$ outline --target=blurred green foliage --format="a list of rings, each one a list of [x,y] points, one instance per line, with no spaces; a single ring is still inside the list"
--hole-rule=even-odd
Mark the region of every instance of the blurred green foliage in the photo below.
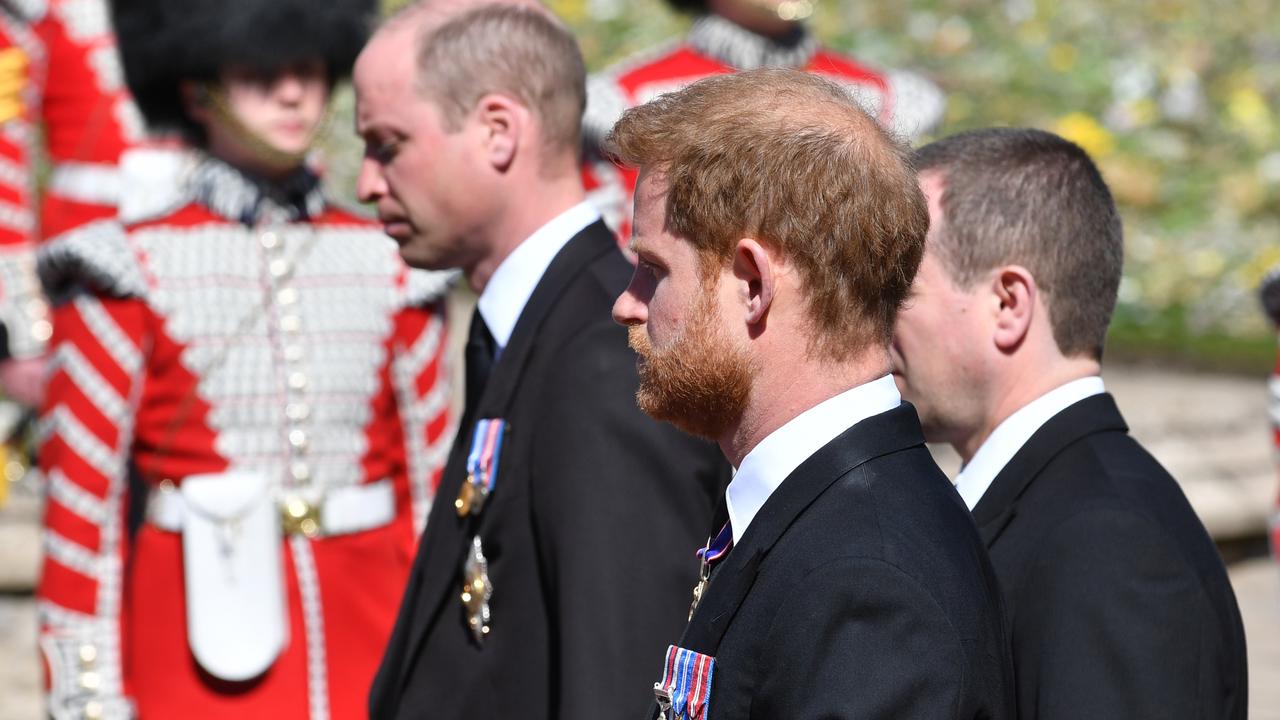
[[[932,78],[949,96],[942,134],[991,125],[1033,126],[1057,131],[1092,153],[1116,195],[1126,222],[1126,267],[1112,343],[1124,355],[1173,354],[1191,362],[1264,372],[1275,338],[1258,309],[1254,292],[1263,273],[1280,259],[1280,0],[911,0],[904,2],[820,0],[810,25],[827,44],[872,65],[913,68]],[[680,36],[689,23],[660,0],[547,0],[577,33],[590,68],[597,70],[625,56]]]

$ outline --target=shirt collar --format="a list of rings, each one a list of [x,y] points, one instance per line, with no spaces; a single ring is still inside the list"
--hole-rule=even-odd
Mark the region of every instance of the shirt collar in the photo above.
[[[1069,382],[1044,394],[1016,411],[998,425],[956,477],[956,489],[971,510],[976,506],[999,473],[1030,438],[1047,422],[1065,409],[1086,398],[1106,392],[1101,376],[1090,376]]]
[[[532,234],[501,262],[480,294],[477,307],[494,338],[499,351],[507,346],[519,317],[538,283],[560,250],[576,235],[588,226],[600,219],[600,213],[589,201],[583,201],[555,217]]]
[[[726,491],[726,499],[735,544],[739,541],[754,517],[770,496],[799,465],[851,426],[865,419],[898,407],[901,403],[900,395],[891,374],[855,387],[820,403],[802,413],[773,432],[752,449],[742,461]]]
[[[786,40],[778,41],[752,32],[722,17],[707,14],[695,21],[687,37],[689,45],[699,52],[740,70],[747,70],[765,67],[780,67],[801,68],[808,64],[819,48],[816,38],[802,26],[797,26],[793,35]]]

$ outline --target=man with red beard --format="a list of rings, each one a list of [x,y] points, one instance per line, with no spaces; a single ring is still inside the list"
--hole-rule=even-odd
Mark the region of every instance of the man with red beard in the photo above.
[[[760,70],[708,79],[627,112],[611,134],[611,150],[622,163],[640,169],[633,238],[639,266],[613,311],[642,357],[639,405],[652,416],[716,441],[737,472],[727,490],[728,524],[706,545],[691,623],[663,658],[654,657],[656,704],[649,717],[745,718],[1010,718],[1011,676],[995,577],[964,504],[928,454],[914,408],[902,403],[890,372],[889,344],[893,323],[921,259],[929,217],[903,145],[891,138],[838,85],[791,70]]]

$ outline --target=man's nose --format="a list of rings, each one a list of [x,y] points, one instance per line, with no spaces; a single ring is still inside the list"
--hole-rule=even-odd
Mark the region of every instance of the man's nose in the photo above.
[[[377,162],[369,158],[364,158],[362,162],[356,183],[357,198],[362,202],[367,203],[375,202],[386,194],[386,184],[380,167]]]
[[[613,319],[618,323],[627,326],[643,324],[647,321],[647,305],[639,297],[636,291],[636,277],[634,273],[632,280],[628,286],[619,296],[615,302],[612,312]]]

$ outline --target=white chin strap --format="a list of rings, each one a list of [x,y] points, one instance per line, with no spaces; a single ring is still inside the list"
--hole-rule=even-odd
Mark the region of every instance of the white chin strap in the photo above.
[[[206,92],[212,112],[235,134],[254,155],[266,165],[285,169],[297,167],[303,164],[316,139],[321,133],[321,127],[317,127],[308,146],[298,152],[288,152],[281,150],[255,133],[242,122],[230,106],[222,89],[215,85],[207,85]]]

